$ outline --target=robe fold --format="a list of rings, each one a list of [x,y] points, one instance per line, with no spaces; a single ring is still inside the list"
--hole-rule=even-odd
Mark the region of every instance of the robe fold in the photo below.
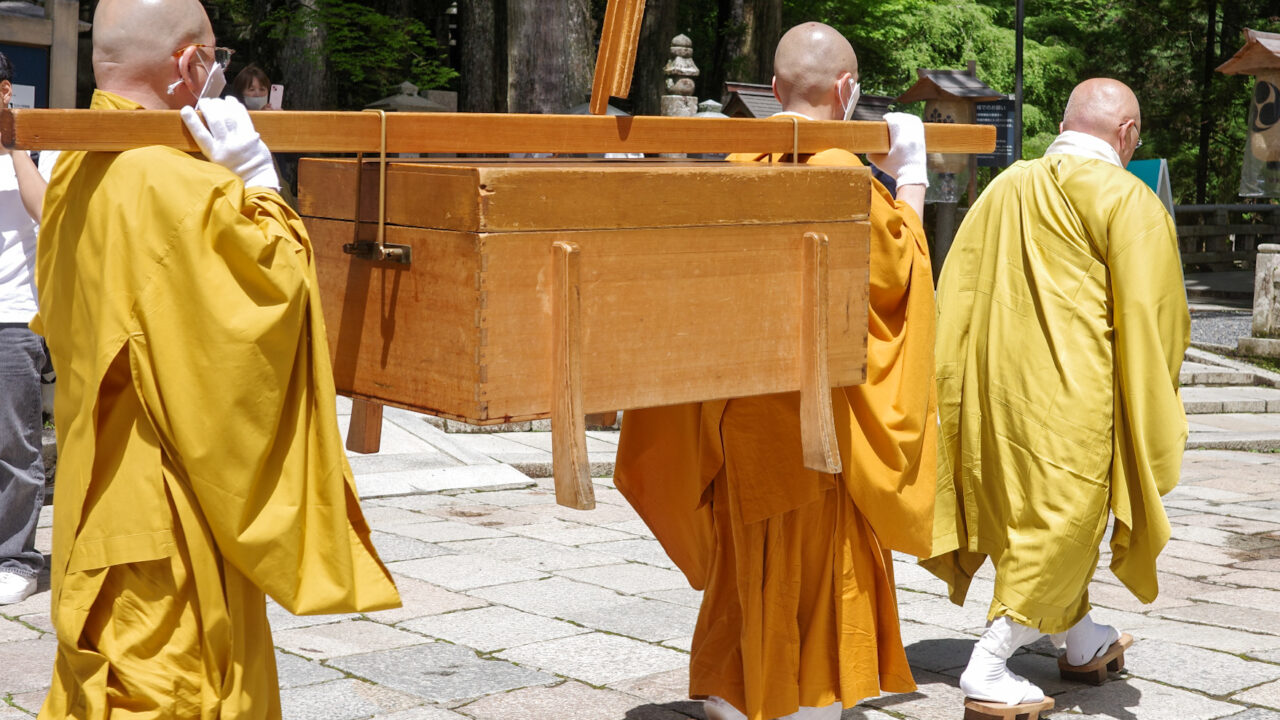
[[[1047,633],[1065,632],[1088,611],[1087,585],[1095,570],[1110,509],[1116,520],[1111,542],[1113,571],[1142,602],[1151,602],[1158,592],[1155,561],[1171,532],[1160,498],[1177,484],[1188,429],[1177,383],[1189,336],[1189,318],[1174,224],[1158,198],[1137,177],[1103,160],[1057,153],[1011,166],[992,182],[963,220],[942,271],[938,292],[939,493],[960,497],[957,514],[936,516],[935,557],[923,564],[950,584],[952,601],[962,603],[973,575],[988,555],[997,567],[991,618],[1003,615]]]
[[[851,705],[882,690],[905,692],[915,688],[900,637],[890,549],[928,556],[933,529],[936,422],[932,348],[934,313],[932,275],[924,232],[915,213],[874,182],[870,219],[870,292],[867,384],[831,391],[843,472],[832,476],[803,467],[798,392],[632,411],[625,414],[615,472],[616,483],[693,586],[705,591],[691,650],[690,696],[720,696],[754,720],[767,720],[795,712],[800,706]],[[855,155],[834,149],[800,159],[812,165],[861,166]],[[790,158],[750,155],[731,160],[786,163]]]
[[[372,545],[337,427],[335,396],[309,239],[298,217],[273,190],[249,188],[222,166],[168,148],[153,146],[117,153],[63,152],[47,190],[37,256],[40,312],[32,327],[47,338],[59,380],[55,402],[60,460],[53,521],[52,618],[59,639],[53,684],[40,717],[275,718],[281,714],[264,592],[294,614],[356,612],[399,606],[398,593]],[[138,105],[99,90],[91,107],[125,111]]]

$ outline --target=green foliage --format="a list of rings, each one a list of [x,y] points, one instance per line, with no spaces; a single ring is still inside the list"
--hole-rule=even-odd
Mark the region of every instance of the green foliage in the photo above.
[[[315,0],[313,8],[302,5],[278,8],[268,21],[273,39],[283,40],[289,33],[304,33],[309,24],[318,24],[325,29],[326,41],[322,57],[312,57],[312,61],[328,63],[337,103],[345,107],[360,107],[388,94],[407,79],[423,89],[445,87],[458,73],[441,60],[441,48],[420,20],[384,14],[364,3],[351,0]]]
[[[447,62],[446,53],[419,17],[406,17],[376,0],[205,0],[219,40],[238,49],[237,61],[259,63],[275,78],[285,58],[279,57],[286,39],[301,36],[316,25],[324,29],[324,48],[307,54],[305,62],[325,64],[332,87],[332,104],[342,108],[358,108],[396,91],[398,85],[408,79],[422,89],[449,87],[459,75]]]
[[[1142,103],[1144,147],[1135,156],[1168,158],[1176,203],[1196,202],[1202,108],[1210,131],[1204,194],[1208,202],[1236,202],[1250,86],[1247,80],[1212,73],[1206,92],[1204,73],[1208,2],[1175,0],[1025,0],[1023,142],[1024,158],[1040,157],[1052,140],[1071,89],[1082,79],[1100,76],[1114,77],[1131,85]],[[785,26],[809,20],[825,21],[843,32],[858,50],[864,93],[898,95],[914,82],[916,68],[963,68],[970,59],[978,61],[978,76],[997,91],[1013,93],[1015,81],[1015,0],[783,0]],[[1242,45],[1241,28],[1280,31],[1280,19],[1274,0],[1218,0],[1215,16],[1216,45],[1211,49],[1214,68]]]

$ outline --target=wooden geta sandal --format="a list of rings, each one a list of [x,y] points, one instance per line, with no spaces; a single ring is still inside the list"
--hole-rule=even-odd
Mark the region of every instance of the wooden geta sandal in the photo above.
[[[1133,637],[1124,632],[1117,641],[1112,644],[1104,654],[1083,665],[1074,666],[1067,663],[1065,654],[1057,658],[1061,677],[1065,680],[1081,682],[1093,685],[1099,685],[1107,679],[1109,672],[1120,672],[1124,667],[1124,651],[1133,644]]]
[[[1053,698],[1045,697],[1042,701],[1023,703],[1014,705],[984,701],[966,698],[964,720],[1039,720],[1041,713],[1052,710],[1055,705]]]

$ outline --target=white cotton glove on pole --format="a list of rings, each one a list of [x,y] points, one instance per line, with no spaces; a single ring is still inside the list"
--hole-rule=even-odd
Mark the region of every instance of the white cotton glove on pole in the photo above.
[[[890,136],[890,149],[887,154],[879,155],[868,154],[868,159],[884,172],[894,177],[898,186],[913,185],[921,185],[928,186],[923,122],[918,117],[907,113],[892,112],[885,115],[883,119],[887,123]]]
[[[246,187],[266,187],[278,190],[280,185],[269,150],[256,131],[246,109],[234,98],[205,98],[200,100],[195,109],[189,106],[181,108],[180,114],[193,138],[209,160],[227,168],[240,177]],[[196,109],[203,115],[203,123]]]

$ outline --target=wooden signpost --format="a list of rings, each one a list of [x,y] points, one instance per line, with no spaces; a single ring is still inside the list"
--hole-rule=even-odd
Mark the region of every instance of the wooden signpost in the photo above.
[[[481,424],[551,417],[557,502],[584,510],[595,505],[585,447],[584,414],[799,390],[806,465],[827,472],[839,471],[829,389],[865,381],[871,177],[865,168],[646,160],[600,162],[567,158],[536,162],[467,159],[427,162],[394,159],[391,153],[774,153],[795,156],[838,147],[854,152],[886,152],[890,145],[884,123],[602,116],[258,112],[252,118],[267,145],[277,152],[378,154],[376,163],[358,158],[302,160],[298,199],[315,251],[337,388],[354,399],[349,448],[376,451],[383,403]],[[157,144],[198,152],[177,112],[167,111],[0,110],[0,141],[11,148],[112,151]],[[609,0],[591,107],[596,112],[629,89],[644,0]],[[929,152],[990,153],[996,141],[993,126],[925,125]]]

